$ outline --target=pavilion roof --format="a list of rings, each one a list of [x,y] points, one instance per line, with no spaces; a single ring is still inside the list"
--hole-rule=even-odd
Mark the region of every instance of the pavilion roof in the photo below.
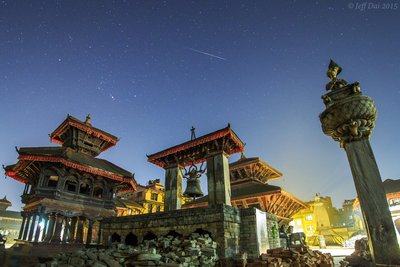
[[[3,204],[11,205],[11,202],[7,200],[7,198],[5,195],[4,198],[0,199],[0,204],[2,204],[5,205]]]
[[[227,148],[222,148],[229,155],[243,151],[244,147],[244,144],[228,124],[227,127],[202,136],[195,139],[180,144],[161,151],[148,156],[148,161],[161,167],[166,167],[171,161],[183,165],[188,166],[188,165],[200,163],[206,160],[205,155],[209,152],[213,152],[209,150],[216,147],[214,141],[225,144]]]
[[[277,179],[282,177],[282,173],[278,171],[274,168],[269,165],[260,158],[258,157],[247,158],[242,156],[239,160],[229,164],[231,182],[238,180],[249,178],[254,178],[259,180],[265,183],[270,180]]]
[[[102,130],[92,126],[90,123],[86,123],[68,114],[67,117],[49,136],[51,141],[62,145],[61,135],[70,127],[74,127],[79,129],[89,134],[94,136],[107,142],[107,145],[103,148],[102,152],[115,145],[119,141],[118,137],[111,134]]]
[[[90,156],[76,151],[67,147],[25,147],[18,150],[19,155],[17,164],[11,165],[5,167],[6,175],[11,177],[21,182],[25,183],[26,178],[23,170],[29,166],[29,162],[55,162],[90,173],[106,177],[115,180],[128,183],[135,189],[137,185],[135,180],[133,174],[104,159],[96,158]]]

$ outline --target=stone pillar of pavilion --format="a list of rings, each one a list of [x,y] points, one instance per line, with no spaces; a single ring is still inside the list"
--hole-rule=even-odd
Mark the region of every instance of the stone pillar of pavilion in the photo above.
[[[50,242],[57,243],[57,242],[61,242],[61,234],[63,225],[64,215],[58,214],[56,215],[55,226],[54,233],[52,237]]]
[[[44,215],[40,214],[39,213],[39,217],[37,222],[36,229],[35,233],[34,242],[38,242],[39,241],[39,237],[41,229],[41,224],[40,224],[42,220],[42,216]]]
[[[222,204],[231,205],[231,197],[230,176],[229,169],[228,156],[225,152],[221,152],[210,155],[207,159],[207,170],[208,192],[208,202],[210,205],[215,204]]]
[[[178,165],[170,166],[166,167],[165,178],[165,191],[164,206],[164,210],[167,211],[181,209],[182,201],[182,175],[181,171],[182,167]]]
[[[242,152],[244,148],[244,144],[229,126],[224,128],[197,138],[195,136],[193,127],[192,130],[192,140],[183,143],[148,156],[148,161],[165,169],[166,171],[164,210],[167,211],[181,208],[182,188],[182,175],[181,168],[188,166],[192,166],[207,161],[208,190],[209,192],[209,204],[220,204],[231,205],[231,196],[229,172],[228,156],[235,153]],[[205,172],[202,169],[200,173],[196,171],[196,174]]]
[[[29,229],[30,222],[31,220],[31,216],[33,216],[29,214],[25,216],[27,216],[27,219],[25,224],[24,231],[22,239],[25,240],[27,240],[27,236]]]
[[[50,213],[48,217],[48,227],[46,232],[46,236],[44,240],[46,241],[50,241],[52,238],[54,230],[56,217],[55,213]]]
[[[88,227],[86,241],[86,245],[90,245],[92,241],[93,227],[93,225],[95,221],[90,219],[88,221]]]
[[[76,243],[81,243],[82,245],[83,241],[84,233],[83,234],[84,228],[84,222],[85,218],[80,216],[79,218],[78,216],[77,227],[77,228],[75,240]]]
[[[78,218],[79,217],[72,217],[71,219],[70,228],[68,236],[68,242],[73,242],[75,237],[75,233],[76,225]]]
[[[20,227],[20,230],[18,238],[19,239],[21,240],[22,239],[25,226],[26,220],[27,217],[25,213],[22,213],[21,215],[23,218],[23,220]]]
[[[62,240],[63,243],[66,243],[68,240],[68,236],[70,229],[70,223],[69,225],[70,218],[66,216],[64,222],[64,230]]]
[[[35,228],[36,220],[37,216],[35,213],[32,217],[31,225],[30,225],[28,237],[27,241],[34,241],[32,240]]]
[[[48,229],[47,228],[49,219],[47,215],[48,214],[43,214],[44,225],[42,235],[41,241],[44,241],[46,237]]]
[[[340,142],[341,147],[345,149],[348,158],[365,223],[367,230],[369,245],[374,261],[378,264],[391,265],[400,264],[400,251],[396,235],[383,186],[378,167],[373,154],[369,141],[370,136],[374,127],[377,113],[373,100],[367,96],[362,95],[359,83],[347,84],[346,80],[338,79],[337,76],[342,70],[335,62],[331,61],[326,75],[332,80],[327,84],[326,89],[330,91],[322,97],[327,109],[319,115],[322,125],[322,129],[325,134],[332,137],[336,141]]]

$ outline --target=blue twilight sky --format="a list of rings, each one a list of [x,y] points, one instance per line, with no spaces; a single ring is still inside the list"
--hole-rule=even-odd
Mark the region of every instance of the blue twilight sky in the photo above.
[[[68,113],[82,120],[90,112],[93,125],[120,137],[118,145],[101,156],[134,173],[138,182],[144,184],[148,179],[164,178],[164,170],[147,162],[146,153],[151,154],[190,139],[190,127],[195,125],[197,136],[225,127],[228,122],[246,144],[246,157],[259,156],[285,175],[281,180],[272,182],[305,201],[312,199],[315,193],[332,196],[335,205],[339,207],[343,200],[355,197],[355,189],[345,153],[338,144],[322,133],[318,116],[324,108],[321,98],[328,80],[325,74],[330,57],[334,59],[344,68],[341,77],[351,82],[360,81],[363,93],[372,97],[378,108],[378,120],[371,141],[383,179],[400,177],[399,161],[400,39],[400,0],[376,1],[248,1],[151,1],[128,0],[123,1],[11,1],[0,1],[0,163],[7,165],[18,161],[14,146],[51,146],[48,136],[66,117]],[[24,186],[10,178],[1,178],[0,197],[7,196],[13,203],[12,209],[17,210],[21,208],[20,197]],[[238,159],[237,154],[229,160]]]

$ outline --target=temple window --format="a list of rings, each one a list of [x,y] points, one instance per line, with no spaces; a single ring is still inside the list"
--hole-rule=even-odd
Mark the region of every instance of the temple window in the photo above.
[[[148,213],[152,213],[153,206],[154,205],[150,204],[148,206]]]
[[[158,194],[154,193],[152,193],[151,196],[151,200],[157,201],[158,199]]]
[[[89,195],[90,193],[90,188],[89,184],[84,182],[85,183],[81,183],[79,191],[80,195],[81,194]]]
[[[161,206],[158,205],[156,208],[156,211],[159,212],[161,211]]]
[[[65,183],[64,190],[71,192],[76,192],[77,184],[77,182],[71,180],[67,180]]]
[[[95,187],[94,192],[94,196],[97,198],[102,199],[103,197],[103,189],[99,187]]]
[[[60,177],[57,176],[48,176],[48,182],[47,186],[50,187],[57,187],[58,182],[58,178]]]

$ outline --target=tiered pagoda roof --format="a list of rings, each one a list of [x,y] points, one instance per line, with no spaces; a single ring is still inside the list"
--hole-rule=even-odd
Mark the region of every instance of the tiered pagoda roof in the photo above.
[[[17,149],[19,155],[17,164],[4,167],[7,176],[23,183],[32,183],[31,179],[40,173],[39,163],[46,162],[58,163],[65,166],[96,175],[102,176],[113,180],[129,184],[134,190],[137,186],[133,174],[125,170],[106,160],[94,157],[96,150],[101,152],[115,145],[119,138],[91,126],[89,117],[83,122],[69,115],[61,124],[50,136],[51,140],[62,145],[61,147],[25,147]],[[78,141],[82,135],[86,136],[92,136],[91,143],[83,144]]]

